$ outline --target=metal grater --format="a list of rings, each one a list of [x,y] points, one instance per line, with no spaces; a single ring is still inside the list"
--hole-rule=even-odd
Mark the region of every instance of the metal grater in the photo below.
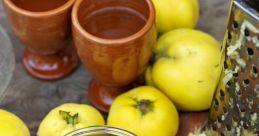
[[[209,121],[206,129],[217,135],[236,136],[246,135],[259,136],[259,72],[258,74],[259,66],[259,0],[232,0],[231,4],[228,27],[227,27],[223,50],[222,60],[224,60],[224,66],[210,111]]]

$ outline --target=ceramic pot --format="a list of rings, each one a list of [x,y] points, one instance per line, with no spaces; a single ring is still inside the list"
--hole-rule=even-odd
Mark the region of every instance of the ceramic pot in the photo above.
[[[93,79],[90,83],[88,90],[88,95],[90,102],[102,111],[108,111],[111,103],[116,96],[129,89],[127,86],[139,77],[144,71],[152,54],[152,50],[155,44],[156,40],[155,15],[153,6],[151,0],[103,0],[77,0],[72,11],[72,24],[73,36],[79,57],[87,69],[92,74]]]
[[[49,80],[61,78],[67,75],[73,71],[76,67],[78,63],[78,59],[75,51],[73,48],[73,44],[71,36],[71,10],[75,0],[57,0],[54,2],[50,0],[4,0],[3,2],[8,19],[13,30],[16,35],[26,47],[26,48],[23,54],[22,60],[25,67],[28,72],[37,78]]]

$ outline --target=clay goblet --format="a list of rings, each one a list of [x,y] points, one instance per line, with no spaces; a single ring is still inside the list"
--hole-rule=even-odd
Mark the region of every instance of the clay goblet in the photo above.
[[[110,105],[116,96],[127,90],[127,86],[139,77],[143,72],[147,65],[149,60],[152,55],[152,50],[155,44],[156,40],[155,15],[153,6],[151,0],[77,0],[73,8],[72,15],[72,24],[73,36],[79,57],[88,70],[91,74],[93,78],[89,85],[88,92],[88,97],[91,103],[99,109],[107,112]]]
[[[49,80],[61,78],[67,75],[73,71],[76,67],[78,63],[78,59],[73,44],[71,36],[71,12],[74,0],[9,0],[4,0],[3,2],[8,19],[13,30],[16,35],[23,43],[26,47],[25,51],[24,51],[22,60],[25,67],[28,72],[37,78]]]

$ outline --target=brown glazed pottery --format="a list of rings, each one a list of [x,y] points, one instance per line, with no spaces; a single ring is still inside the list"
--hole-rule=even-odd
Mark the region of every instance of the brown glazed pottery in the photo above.
[[[41,79],[49,80],[62,78],[72,72],[76,67],[78,63],[78,59],[73,44],[71,36],[71,12],[74,0],[9,0],[3,0],[4,5],[6,13],[12,28],[17,37],[23,42],[26,48],[23,54],[23,63],[27,71],[34,76]]]
[[[88,96],[91,103],[99,109],[106,112],[109,110],[109,107],[115,97],[120,94],[129,89],[127,86],[136,80],[144,71],[152,54],[152,50],[156,42],[155,13],[151,0],[77,0],[72,11],[72,24],[73,36],[79,57],[88,70],[92,74],[93,79],[90,83],[88,90]]]

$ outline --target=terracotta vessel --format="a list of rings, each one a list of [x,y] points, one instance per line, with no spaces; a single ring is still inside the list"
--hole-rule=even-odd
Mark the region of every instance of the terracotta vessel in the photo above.
[[[73,44],[71,36],[71,10],[75,0],[54,0],[56,1],[48,0],[3,0],[5,10],[11,26],[14,32],[19,39],[23,42],[26,47],[25,51],[24,51],[22,60],[25,67],[28,72],[37,78],[49,80],[61,78],[67,75],[73,71],[76,67],[78,63],[78,59],[75,51],[73,48]]]
[[[91,103],[102,111],[108,111],[110,105],[115,97],[123,92],[129,90],[128,86],[143,73],[149,60],[152,55],[152,50],[156,40],[155,15],[153,6],[151,0],[82,0],[77,0],[72,11],[72,24],[73,36],[79,57],[88,70],[92,74],[93,79],[90,83],[88,90],[88,96]]]

